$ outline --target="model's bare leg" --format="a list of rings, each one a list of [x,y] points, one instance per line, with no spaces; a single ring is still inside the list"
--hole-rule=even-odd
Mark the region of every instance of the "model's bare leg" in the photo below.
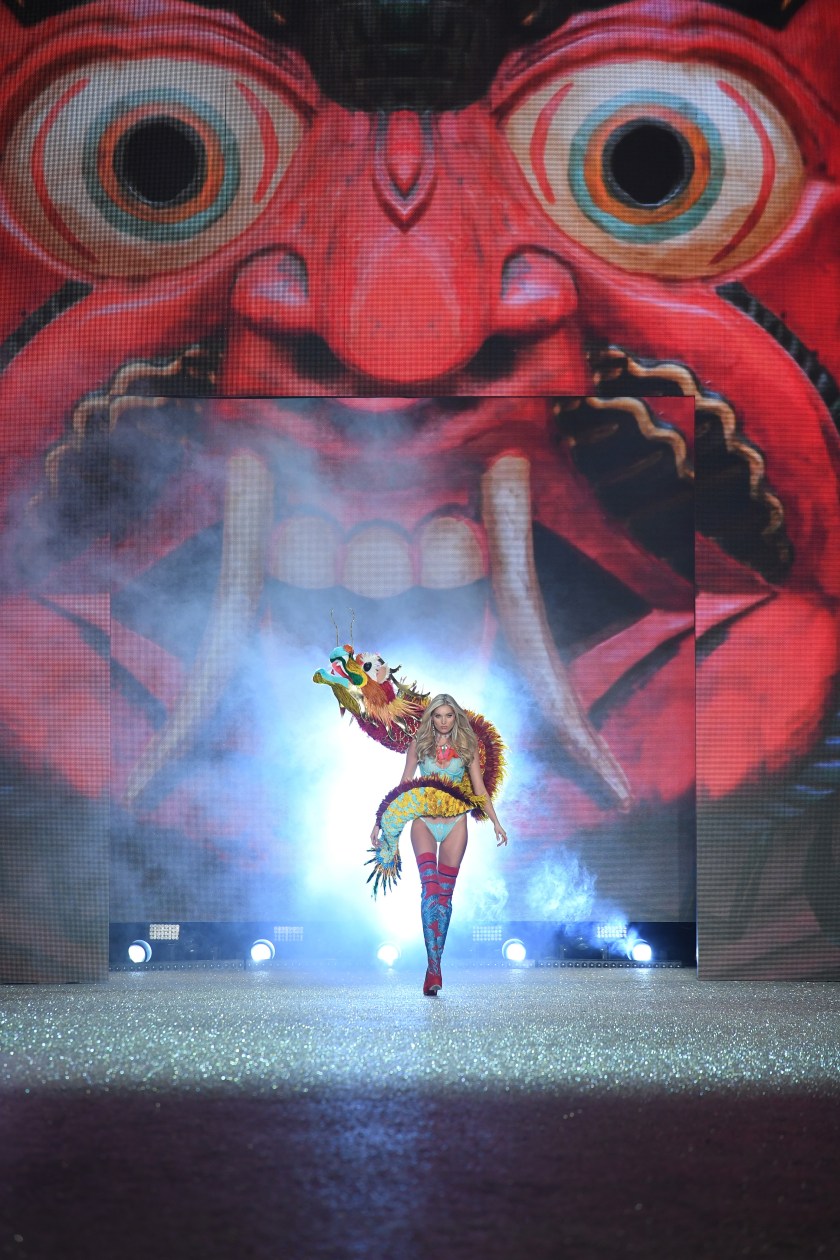
[[[435,857],[437,852],[437,844],[431,832],[422,818],[413,819],[411,824],[410,835],[412,845],[415,855],[418,860],[423,853],[430,853]]]
[[[438,854],[438,867],[443,863],[448,867],[458,870],[464,857],[468,841],[466,816],[461,816],[440,846]]]

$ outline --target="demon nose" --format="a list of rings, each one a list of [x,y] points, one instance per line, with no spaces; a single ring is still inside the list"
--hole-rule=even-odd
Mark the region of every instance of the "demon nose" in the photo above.
[[[312,371],[324,372],[326,359],[336,383],[344,376],[392,385],[399,392],[459,374],[469,377],[472,363],[478,380],[489,353],[498,362],[500,345],[532,344],[564,331],[567,357],[576,339],[577,291],[571,274],[561,258],[532,246],[513,250],[492,264],[484,252],[452,241],[446,249],[422,232],[396,233],[388,242],[380,242],[373,258],[360,257],[331,268],[322,292],[316,292],[304,257],[289,249],[272,249],[249,260],[239,273],[233,293],[233,305],[243,347],[247,341],[250,371],[263,364],[253,385],[271,392],[271,371],[294,345],[307,344]],[[249,390],[229,374],[228,386]]]
[[[322,294],[312,294],[308,269],[302,258],[288,250],[270,251],[251,260],[240,272],[232,298],[236,314],[265,336],[281,339],[303,334],[321,338],[344,367],[371,379],[382,379],[400,385],[444,375],[471,357],[482,343],[487,317],[487,302],[472,293],[452,254],[441,258],[440,246],[424,248],[424,240],[408,240],[398,233],[398,238],[380,249],[366,268],[340,266],[331,268]]]
[[[459,272],[459,260],[447,253],[442,257],[439,243],[433,251],[424,247],[424,239],[412,240],[395,239],[388,250],[349,290],[344,307],[336,303],[327,314],[327,341],[351,367],[363,375],[387,380],[399,385],[436,379],[459,367],[474,354],[486,334],[486,315],[481,294],[471,294],[469,279]]]

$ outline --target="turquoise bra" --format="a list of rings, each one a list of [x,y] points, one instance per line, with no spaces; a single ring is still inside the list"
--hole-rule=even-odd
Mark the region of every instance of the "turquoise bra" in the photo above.
[[[437,774],[459,781],[462,777],[465,769],[464,762],[459,758],[455,757],[442,766],[435,758],[427,758],[420,762],[419,768],[423,775]]]

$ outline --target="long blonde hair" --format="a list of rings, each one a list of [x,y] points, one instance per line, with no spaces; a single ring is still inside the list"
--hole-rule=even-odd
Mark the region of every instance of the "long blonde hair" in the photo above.
[[[451,743],[466,766],[472,762],[478,746],[478,741],[465,712],[449,694],[439,694],[430,700],[423,714],[415,736],[415,745],[419,761],[434,757],[435,750],[435,730],[432,719],[436,709],[445,706],[450,706],[455,714],[455,724],[449,737]]]

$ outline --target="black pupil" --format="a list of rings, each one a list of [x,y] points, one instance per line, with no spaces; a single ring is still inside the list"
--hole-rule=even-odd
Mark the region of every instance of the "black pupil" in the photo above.
[[[603,157],[604,182],[619,199],[637,206],[654,207],[665,203],[681,193],[690,182],[694,169],[693,157],[688,143],[676,130],[661,122],[649,120],[636,120],[618,129],[608,140]]]
[[[114,167],[118,180],[135,198],[153,206],[162,207],[176,206],[190,200],[203,186],[206,176],[207,158],[203,142],[195,130],[180,120],[164,116],[147,119],[128,130],[118,143],[114,155]]]

